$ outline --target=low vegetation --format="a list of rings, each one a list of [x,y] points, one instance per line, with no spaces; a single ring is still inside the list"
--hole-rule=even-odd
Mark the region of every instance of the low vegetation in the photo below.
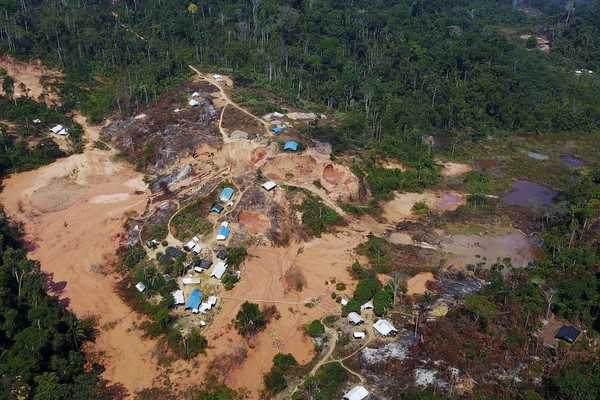
[[[343,223],[343,218],[337,214],[334,210],[324,204],[321,199],[307,192],[306,196],[299,207],[299,209],[302,214],[302,226],[312,235],[318,237],[329,230],[331,226],[338,225]]]
[[[190,239],[195,235],[203,235],[209,233],[212,229],[214,224],[207,219],[214,204],[219,202],[220,191],[224,188],[228,186],[229,182],[223,182],[216,187],[206,196],[197,198],[189,204],[179,210],[172,218],[170,222],[171,230],[173,236],[180,240],[185,241]]]

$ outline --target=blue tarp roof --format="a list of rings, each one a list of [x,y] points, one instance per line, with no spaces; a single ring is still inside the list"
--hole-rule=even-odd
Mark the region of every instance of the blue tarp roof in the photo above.
[[[277,127],[276,127],[271,130],[276,133],[282,132],[281,131],[281,129]]]
[[[188,309],[197,309],[199,308],[201,303],[202,303],[202,294],[200,290],[198,289],[194,289],[191,293],[188,300],[187,304],[185,308]]]
[[[223,199],[225,199],[230,200],[234,193],[234,190],[231,188],[225,188],[222,192],[220,197]]]
[[[284,150],[288,150],[297,151],[298,145],[299,144],[294,141],[288,141],[284,146]]]
[[[230,229],[228,227],[222,226],[221,226],[218,231],[218,235],[222,235],[226,237],[230,234]]]

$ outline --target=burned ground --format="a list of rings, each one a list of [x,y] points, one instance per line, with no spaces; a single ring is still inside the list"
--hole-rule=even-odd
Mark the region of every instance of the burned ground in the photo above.
[[[223,140],[214,123],[218,119],[219,111],[212,103],[209,93],[215,91],[215,87],[204,82],[191,82],[163,95],[157,101],[143,107],[137,117],[129,118],[112,124],[105,129],[102,135],[104,140],[112,140],[121,151],[121,155],[143,172],[159,174],[166,170],[177,162],[180,158],[193,155],[195,150],[202,144],[207,144],[213,147],[218,147]],[[195,98],[201,105],[194,107],[187,104],[193,91],[198,91],[201,95]]]

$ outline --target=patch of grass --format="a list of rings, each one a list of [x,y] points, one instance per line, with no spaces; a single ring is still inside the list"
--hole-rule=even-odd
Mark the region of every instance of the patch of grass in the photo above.
[[[282,109],[272,100],[268,98],[262,93],[255,91],[236,91],[232,96],[234,101],[239,105],[250,109],[250,111],[256,115],[263,115],[272,112],[282,112]]]
[[[357,247],[357,254],[367,256],[372,267],[380,273],[386,273],[390,271],[393,263],[393,252],[391,244],[386,241],[385,239],[371,234],[368,237],[368,241],[362,244]]]

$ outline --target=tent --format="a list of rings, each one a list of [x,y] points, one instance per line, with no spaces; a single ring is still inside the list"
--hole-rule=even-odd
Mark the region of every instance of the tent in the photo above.
[[[362,386],[357,386],[352,389],[352,390],[345,394],[344,393],[343,399],[348,400],[362,400],[368,397],[369,393],[367,389]]]
[[[281,128],[277,127],[273,128],[272,127],[272,131],[275,133],[279,133],[281,132]]]
[[[369,309],[373,309],[374,307],[371,301],[369,301],[367,302],[361,306],[361,310]]]
[[[276,187],[276,183],[272,181],[269,181],[265,183],[261,186],[266,190],[269,191]]]
[[[230,229],[229,228],[225,226],[221,226],[218,231],[216,239],[220,241],[226,240],[230,233]]]
[[[217,81],[222,81],[222,76],[219,74],[215,74],[214,76],[213,74],[213,79]]]
[[[228,201],[233,197],[234,191],[232,188],[226,187],[228,188],[223,189],[223,190],[220,196],[220,200],[223,201]]]
[[[165,249],[165,253],[169,256],[173,258],[179,258],[185,256],[185,253],[181,250],[171,246],[170,246]]]
[[[200,290],[198,289],[194,289],[191,293],[185,308],[186,310],[188,309],[197,310],[199,307],[202,301],[202,294]]]
[[[42,121],[39,119],[34,119],[33,122],[35,124],[40,124]]]
[[[189,100],[188,104],[193,107],[200,106],[200,104],[197,100],[191,99],[193,100]]]
[[[297,143],[294,141],[287,141],[284,146],[284,150],[297,151],[298,147],[298,143]]]
[[[146,286],[141,282],[140,282],[135,285],[135,286],[139,292],[143,292],[146,288]]]
[[[390,323],[386,320],[380,319],[373,326],[373,328],[383,336],[395,336],[398,332],[396,328]]]
[[[174,304],[177,305],[181,305],[185,303],[184,299],[184,295],[182,290],[177,290],[171,293],[174,299]]]
[[[202,247],[198,244],[197,244],[192,248],[192,252],[196,254],[200,254],[200,253],[202,249]]]
[[[216,213],[219,214],[224,210],[224,207],[220,204],[216,204],[212,207],[211,211]]]
[[[355,312],[350,312],[348,315],[348,320],[352,323],[356,325],[364,323],[364,319],[358,314]]]
[[[193,92],[191,96],[192,98],[199,97],[200,95],[200,93],[196,91],[197,92]]]
[[[580,330],[573,326],[562,326],[559,330],[555,336],[555,338],[566,341],[567,342],[571,344],[575,342],[581,332]]]
[[[226,264],[223,262],[218,262],[213,271],[211,274],[212,277],[216,277],[215,278],[220,280],[224,274],[227,268],[227,264]]]

